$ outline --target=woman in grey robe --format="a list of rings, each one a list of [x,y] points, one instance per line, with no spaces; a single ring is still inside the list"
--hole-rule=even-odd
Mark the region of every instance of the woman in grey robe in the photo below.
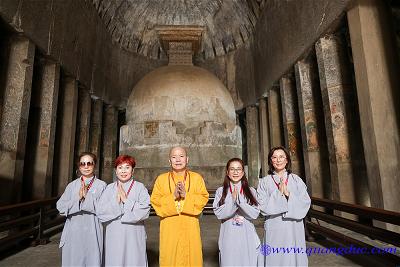
[[[268,163],[270,168],[267,176],[261,179],[257,190],[261,213],[267,217],[264,225],[265,231],[264,243],[262,247],[261,251],[264,256],[264,263],[259,264],[265,266],[308,266],[303,219],[306,215],[310,207],[311,200],[307,192],[306,186],[300,177],[290,172],[290,156],[286,149],[282,147],[276,147],[270,150],[268,157]]]
[[[220,266],[257,266],[257,260],[259,252],[260,241],[252,221],[257,218],[260,212],[256,198],[256,189],[249,187],[247,179],[244,172],[244,165],[242,159],[234,158],[228,161],[226,169],[226,174],[223,186],[217,189],[213,205],[213,209],[217,218],[221,220],[221,224],[218,244],[220,253]]]
[[[126,155],[121,155],[115,161],[116,174],[118,179],[117,181],[108,185],[103,194],[99,202],[97,213],[100,220],[104,223],[105,229],[105,254],[104,261],[105,266],[148,266],[146,251],[146,234],[143,220],[148,218],[150,210],[150,197],[147,190],[143,184],[133,179],[133,170],[136,164],[134,158]]]
[[[81,176],[68,184],[63,194],[57,202],[57,208],[62,216],[67,216],[59,246],[62,250],[62,266],[100,266],[102,257],[103,239],[102,235],[103,231],[102,226],[95,214],[94,206],[99,199],[106,186],[105,182],[98,179],[94,176],[94,170],[96,162],[96,156],[88,152],[84,152],[79,157],[78,165]]]

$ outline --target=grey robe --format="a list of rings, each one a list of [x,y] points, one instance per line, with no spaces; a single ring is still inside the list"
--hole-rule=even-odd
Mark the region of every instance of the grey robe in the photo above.
[[[60,241],[59,247],[62,248],[62,266],[100,266],[102,257],[103,239],[103,231],[102,226],[95,214],[94,205],[99,199],[106,186],[106,183],[96,178],[87,193],[85,200],[80,203],[79,196],[79,191],[81,187],[81,180],[78,178],[68,184],[63,194],[57,202],[57,208],[62,215],[67,217]]]
[[[253,224],[251,221],[257,218],[260,211],[258,206],[253,206],[249,204],[243,195],[239,193],[236,201],[233,201],[229,188],[223,205],[219,206],[218,205],[222,195],[223,187],[217,189],[213,205],[214,214],[221,220],[221,224],[218,244],[220,253],[220,266],[257,266],[257,260],[259,252],[260,241]],[[234,225],[233,219],[236,214],[244,217],[243,226]],[[255,188],[250,188],[254,196],[257,196]],[[237,190],[240,192],[241,185],[237,183]]]
[[[274,181],[279,185],[279,178],[275,173],[273,176],[269,175],[259,180],[258,190],[258,197],[261,213],[267,217],[264,226],[265,230],[264,245],[264,249],[263,254],[267,254],[264,258],[264,266],[308,266],[308,260],[306,250],[305,236],[303,220],[309,210],[311,201],[304,183],[301,178],[294,174],[290,174],[287,186],[290,193],[288,200],[279,191],[277,186]],[[288,253],[281,251],[270,251],[267,246],[273,250],[282,248],[286,249],[295,249],[304,250],[304,253],[294,253],[293,250]],[[285,172],[285,177],[288,175]]]
[[[105,227],[105,244],[104,248],[105,258],[105,266],[148,266],[146,251],[146,234],[143,220],[149,217],[150,209],[150,197],[146,188],[142,183],[135,181],[127,200],[124,204],[117,202],[117,182],[108,185],[103,194],[99,202],[99,207],[97,211],[97,215]],[[122,186],[127,193],[132,179]]]

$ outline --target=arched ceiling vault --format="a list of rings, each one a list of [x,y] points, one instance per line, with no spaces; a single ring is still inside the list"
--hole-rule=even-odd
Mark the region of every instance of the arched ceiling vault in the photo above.
[[[248,42],[254,31],[257,20],[264,5],[265,0],[91,0],[112,37],[113,41],[129,51],[154,59],[161,59],[167,57],[163,51],[155,27],[160,26],[183,25],[195,25],[204,27],[201,47],[198,56],[208,59],[223,55],[239,47]]]

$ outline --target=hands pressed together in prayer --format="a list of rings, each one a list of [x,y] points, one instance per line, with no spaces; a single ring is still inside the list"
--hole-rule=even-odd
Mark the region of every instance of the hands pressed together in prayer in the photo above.
[[[284,195],[287,199],[289,197],[290,193],[287,188],[287,185],[282,177],[281,179],[280,177],[279,190],[283,196]]]
[[[117,189],[117,202],[120,203],[125,203],[125,202],[127,199],[127,195],[125,191],[122,186],[122,183],[118,182]]]
[[[233,192],[232,193],[232,197],[233,201],[236,201],[238,196],[238,192],[236,187],[235,185]]]
[[[87,192],[87,187],[85,185],[84,181],[81,181],[81,187],[79,191],[79,200],[82,201],[85,199]]]
[[[184,199],[186,197],[186,193],[185,184],[183,181],[178,181],[176,185],[174,194],[175,198],[175,199],[179,200],[180,199]]]

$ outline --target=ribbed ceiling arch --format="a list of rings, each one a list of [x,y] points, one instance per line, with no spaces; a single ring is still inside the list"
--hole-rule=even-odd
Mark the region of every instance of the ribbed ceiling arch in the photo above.
[[[155,28],[158,26],[189,25],[204,26],[201,48],[198,55],[206,59],[223,55],[241,46],[249,40],[255,28],[256,23],[265,0],[92,0],[107,29],[110,33],[114,42],[118,43],[127,50],[154,59],[165,58]]]

